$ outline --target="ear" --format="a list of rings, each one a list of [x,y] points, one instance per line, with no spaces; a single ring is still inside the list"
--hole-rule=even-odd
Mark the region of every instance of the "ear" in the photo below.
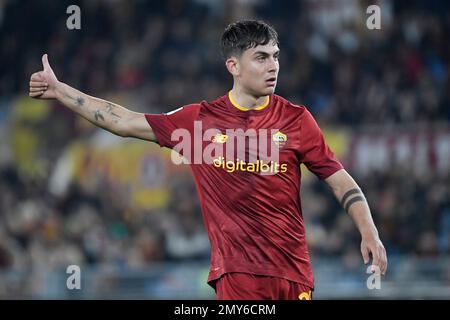
[[[233,56],[233,57],[228,58],[225,63],[228,71],[234,76],[238,76],[239,74],[240,69],[239,66],[239,62],[237,58]]]

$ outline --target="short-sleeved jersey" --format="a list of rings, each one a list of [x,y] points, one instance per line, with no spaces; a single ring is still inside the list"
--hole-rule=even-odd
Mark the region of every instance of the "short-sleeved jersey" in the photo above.
[[[270,95],[264,105],[252,110],[244,110],[231,100],[228,93],[214,101],[188,105],[166,114],[146,114],[146,119],[156,135],[159,145],[180,151],[190,162],[200,202],[204,222],[211,245],[211,262],[208,282],[211,286],[223,273],[238,272],[278,277],[301,283],[313,288],[313,277],[308,250],[300,199],[301,163],[322,180],[343,168],[327,145],[319,127],[306,107],[295,105],[275,94]],[[244,154],[236,146],[241,135],[257,131],[257,140],[265,141],[278,156],[274,159],[268,150],[266,157],[260,150],[264,144],[250,142],[253,138],[245,139]],[[194,156],[200,153],[211,154],[212,161],[200,163]],[[180,143],[188,138],[190,146],[180,149]],[[233,143],[236,150],[231,152],[225,149]],[[222,153],[218,152],[210,152],[214,148],[224,148]]]

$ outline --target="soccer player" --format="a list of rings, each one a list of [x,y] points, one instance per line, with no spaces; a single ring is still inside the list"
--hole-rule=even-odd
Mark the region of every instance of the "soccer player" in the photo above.
[[[165,114],[146,114],[134,112],[114,103],[87,95],[58,80],[51,68],[46,53],[42,58],[43,70],[31,76],[29,94],[32,98],[55,99],[94,124],[120,136],[144,139],[181,152],[191,166],[201,205],[203,218],[211,245],[211,261],[208,282],[215,290],[218,299],[311,299],[314,285],[300,201],[300,163],[305,164],[308,169],[330,186],[335,196],[355,222],[362,239],[360,247],[364,263],[368,263],[371,255],[373,264],[384,274],[387,267],[386,253],[362,191],[336,158],[326,143],[319,127],[306,107],[292,103],[274,93],[278,77],[280,52],[277,32],[263,21],[247,20],[230,24],[223,33],[221,43],[226,67],[234,81],[232,89],[226,94],[211,102],[194,103]],[[259,132],[256,136],[260,141],[256,148],[250,142],[254,137],[245,137],[246,132]],[[211,154],[210,162],[193,159],[198,155]],[[263,153],[264,141],[275,156],[268,159],[268,153]],[[183,149],[178,146],[183,135],[188,142]],[[243,132],[245,141],[244,146],[236,147]],[[226,148],[226,152],[220,153],[221,148]]]

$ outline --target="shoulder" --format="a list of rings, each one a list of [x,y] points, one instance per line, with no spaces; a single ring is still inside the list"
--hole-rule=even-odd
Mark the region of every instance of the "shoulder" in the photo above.
[[[170,116],[175,115],[180,115],[193,114],[198,113],[198,112],[202,106],[202,104],[200,103],[192,103],[180,107],[171,111],[164,113],[165,115]]]
[[[198,109],[202,108],[204,102],[202,101],[203,102],[193,103],[185,105],[182,107],[181,108],[191,111],[200,110]]]
[[[223,95],[219,97],[218,97],[213,100],[209,101],[202,101],[201,103],[203,107],[226,107],[227,99],[227,95]]]
[[[163,119],[167,120],[171,122],[177,126],[186,126],[191,123],[197,119],[201,108],[201,103],[191,103],[172,110],[159,115]]]
[[[279,105],[280,107],[285,109],[285,111],[291,112],[300,116],[304,115],[305,113],[309,113],[309,112],[306,106],[302,104],[297,104],[293,103],[285,98],[281,96],[277,95],[274,94],[273,96],[275,100],[275,103]]]
[[[199,111],[204,115],[206,115],[223,114],[228,112],[227,101],[227,96],[225,95],[210,101],[205,101],[205,100],[200,103]]]

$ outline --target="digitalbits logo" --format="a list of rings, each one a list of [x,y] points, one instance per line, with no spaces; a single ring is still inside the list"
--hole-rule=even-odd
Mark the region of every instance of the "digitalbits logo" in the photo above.
[[[280,173],[285,173],[287,170],[287,164],[280,163],[280,148],[283,148],[287,142],[287,135],[276,129],[230,129],[222,130],[215,128],[210,128],[204,129],[202,121],[194,121],[194,125],[192,134],[188,129],[181,128],[174,130],[171,135],[171,141],[176,143],[172,149],[171,158],[172,162],[177,165],[182,164],[205,164],[210,165],[227,170],[228,172],[241,171],[254,172],[263,175],[272,175]]]

